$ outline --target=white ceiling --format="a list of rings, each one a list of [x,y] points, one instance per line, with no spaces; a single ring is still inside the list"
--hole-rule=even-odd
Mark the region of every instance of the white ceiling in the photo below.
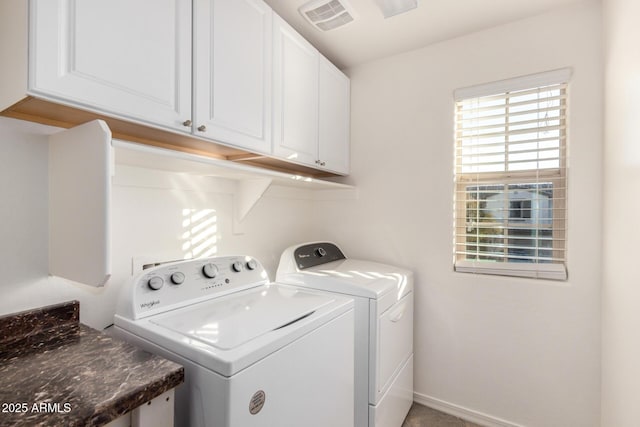
[[[298,8],[309,0],[265,0],[272,8],[336,65],[340,68],[346,68],[376,59],[411,50],[441,41],[538,14],[573,3],[577,3],[582,0],[418,0],[418,8],[401,15],[385,19],[376,4],[375,0],[345,0],[352,6],[357,16],[355,21],[331,31],[323,32],[311,26],[298,12]]]

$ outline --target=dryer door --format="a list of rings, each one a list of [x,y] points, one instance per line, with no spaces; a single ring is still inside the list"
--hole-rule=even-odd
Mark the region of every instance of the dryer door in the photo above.
[[[378,319],[378,327],[379,335],[377,353],[377,373],[375,383],[375,403],[377,404],[405,363],[413,352],[413,292],[410,292],[384,312]]]

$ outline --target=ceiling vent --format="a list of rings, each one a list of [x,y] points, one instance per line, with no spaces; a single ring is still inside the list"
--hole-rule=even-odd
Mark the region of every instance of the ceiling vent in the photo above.
[[[345,0],[313,0],[298,8],[299,12],[315,27],[322,31],[328,31],[337,28],[354,21],[355,15],[352,9]]]
[[[376,0],[377,3],[383,14],[385,19],[407,12],[410,10],[415,9],[418,5],[416,0]]]

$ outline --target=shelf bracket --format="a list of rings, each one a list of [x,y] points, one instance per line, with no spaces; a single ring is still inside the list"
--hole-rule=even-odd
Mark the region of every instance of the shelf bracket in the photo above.
[[[241,224],[255,205],[261,198],[273,182],[272,178],[248,178],[244,179],[241,179],[236,182],[236,189],[234,197],[234,234],[242,234]]]

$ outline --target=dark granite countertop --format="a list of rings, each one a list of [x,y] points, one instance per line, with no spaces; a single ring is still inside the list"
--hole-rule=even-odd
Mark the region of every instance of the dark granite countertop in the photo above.
[[[182,383],[184,379],[184,371],[181,366],[79,323],[79,303],[75,301],[6,316],[0,317],[0,426],[102,426]]]

